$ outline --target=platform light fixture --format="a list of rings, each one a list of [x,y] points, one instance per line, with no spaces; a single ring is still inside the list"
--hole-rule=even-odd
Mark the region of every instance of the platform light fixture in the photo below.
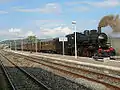
[[[72,21],[72,25],[74,25],[75,35],[75,58],[77,58],[77,51],[76,38],[76,21]]]

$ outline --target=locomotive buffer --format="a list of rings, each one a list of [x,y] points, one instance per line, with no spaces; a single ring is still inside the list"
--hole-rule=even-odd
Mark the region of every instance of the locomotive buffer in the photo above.
[[[67,41],[68,41],[66,37],[61,37],[60,39],[59,37],[59,42],[62,42],[63,48],[63,56],[64,54],[64,42]]]

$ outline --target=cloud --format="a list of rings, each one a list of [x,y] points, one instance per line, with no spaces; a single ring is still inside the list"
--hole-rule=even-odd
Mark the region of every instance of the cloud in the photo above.
[[[20,33],[21,31],[21,29],[13,28],[9,29],[9,32],[14,33]]]
[[[43,29],[39,32],[39,36],[42,38],[50,38],[63,36],[68,34],[72,33],[72,30],[70,28],[66,27],[57,27],[55,28],[50,28],[52,29],[49,28]]]
[[[68,1],[70,2],[65,2],[65,5],[72,6],[73,5],[80,4],[82,2],[80,1]]]
[[[76,7],[71,9],[73,10],[71,11],[80,12],[85,12],[90,10],[90,8],[86,7]]]
[[[26,37],[35,35],[35,33],[33,33],[33,31],[28,30],[27,32],[25,29],[15,28],[9,28],[11,29],[2,30],[1,28],[0,32],[0,36],[5,39],[17,39],[26,38]]]
[[[15,35],[13,33],[9,33],[9,31],[5,30],[0,30],[0,36],[8,36]]]
[[[15,11],[22,12],[40,12],[42,10],[40,8],[28,9],[20,8],[16,8]]]
[[[9,13],[5,11],[1,11],[0,9],[0,14],[6,14]]]
[[[72,33],[72,30],[69,28],[65,26],[63,25],[65,24],[61,25],[61,27],[59,26],[60,27],[50,28],[43,28],[40,30],[36,30],[32,31],[34,30],[29,30],[17,28],[12,28],[4,30],[0,30],[0,35],[2,38],[3,39],[20,39],[24,37],[25,38],[29,37],[27,36],[31,36],[35,35],[39,38],[41,39],[42,38],[47,38],[45,39],[50,38],[52,38],[62,36],[67,34]],[[16,31],[21,31],[17,33]]]
[[[118,0],[103,0],[105,1],[95,2],[85,2],[86,4],[97,7],[108,8],[119,6],[120,6],[120,1]]]
[[[102,1],[97,1],[91,2],[93,1],[89,2],[91,1],[78,1],[74,2],[76,1],[72,2],[66,2],[65,4],[69,6],[76,5],[76,4],[80,5],[78,4],[83,4],[84,6],[84,4],[96,7],[105,8],[109,8],[113,7],[120,6],[120,1],[118,0],[100,0]]]
[[[83,32],[85,30],[97,29],[99,20],[91,19],[81,19],[81,22],[77,22],[76,27],[77,25],[77,31],[79,32]]]
[[[38,30],[38,27],[41,31],[42,28],[55,28],[57,26],[61,26],[61,23],[65,22],[64,21],[60,19],[42,19],[40,20],[34,20],[33,22],[33,26],[34,24],[37,28]]]
[[[13,38],[17,39],[24,36],[23,35],[22,29],[18,28],[11,28],[7,30],[6,34],[11,34],[7,36],[9,36],[9,38]]]
[[[49,20],[45,19],[47,20],[37,20],[35,26],[39,27],[37,29],[39,28],[41,30],[37,33],[45,32],[46,30],[46,34],[50,29],[51,31],[50,30],[49,34],[54,32],[55,31],[56,33],[56,29],[58,33],[59,32],[60,35],[63,35],[68,33],[64,33],[60,34],[62,33],[58,31],[60,30],[66,30],[64,32],[69,29],[69,30],[71,30],[66,32],[70,32],[74,30],[74,28],[72,28],[72,23],[68,24],[70,23],[66,24],[65,24],[63,20]],[[89,19],[82,19],[80,23],[79,20],[76,25],[77,25],[77,30],[78,32],[82,32],[86,29],[97,29],[98,20],[92,19],[87,20]],[[55,35],[57,36],[59,34]]]
[[[8,40],[12,39],[16,39],[27,38],[25,37],[32,35],[36,35],[31,31],[26,31],[25,29],[15,28],[12,28],[8,29],[0,29],[0,33],[1,39],[10,39]]]
[[[14,0],[0,0],[0,3],[4,3],[9,2]]]
[[[0,29],[0,33],[1,39],[18,39],[16,38],[20,36],[16,34],[18,33],[10,32],[8,31],[11,29]],[[22,34],[21,33],[21,35],[22,35]]]
[[[30,36],[34,36],[36,35],[32,32],[34,31],[28,31],[24,36],[26,37]]]
[[[11,30],[13,31],[15,29],[12,30],[13,29],[4,30],[0,30],[0,36],[4,38],[5,40],[5,38],[8,39],[15,39],[24,38],[22,37],[27,38],[28,36],[32,36],[35,35],[39,38],[41,39],[42,38],[47,38],[45,39],[49,38],[53,38],[66,35],[72,33],[72,30],[68,27],[63,24],[62,25],[54,28],[43,28],[40,30],[33,30],[35,31],[31,30],[27,30],[27,31],[23,29],[18,29],[18,28],[16,29],[21,31],[19,33],[11,32],[8,31]]]
[[[62,12],[61,7],[59,4],[55,3],[50,3],[46,4],[43,8],[34,8],[30,9],[20,8],[16,7],[16,9],[14,6],[14,10],[20,12],[34,12],[47,13],[61,13]]]
[[[39,20],[35,20],[37,24],[39,22],[46,23],[50,23],[53,22],[51,23],[56,22],[63,22],[63,20],[57,20],[53,19],[55,20],[51,19],[43,19]]]
[[[55,3],[49,3],[45,5],[45,7],[41,9],[41,12],[44,13],[54,13],[52,12],[57,13],[61,13],[62,12],[61,7],[59,4]]]

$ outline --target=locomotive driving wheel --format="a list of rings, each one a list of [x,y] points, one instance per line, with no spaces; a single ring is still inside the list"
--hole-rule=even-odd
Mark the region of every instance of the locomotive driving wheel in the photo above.
[[[83,47],[79,47],[78,50],[78,54],[79,56],[83,56]]]
[[[87,57],[91,56],[90,55],[87,47],[85,47],[84,49],[83,47],[83,52],[82,56]]]
[[[75,54],[75,50],[73,49],[71,51],[73,57]]]

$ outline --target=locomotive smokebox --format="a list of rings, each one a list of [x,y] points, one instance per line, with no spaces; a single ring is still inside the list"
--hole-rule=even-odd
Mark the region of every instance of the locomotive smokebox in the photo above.
[[[98,27],[98,32],[100,35],[101,31],[101,27]]]

